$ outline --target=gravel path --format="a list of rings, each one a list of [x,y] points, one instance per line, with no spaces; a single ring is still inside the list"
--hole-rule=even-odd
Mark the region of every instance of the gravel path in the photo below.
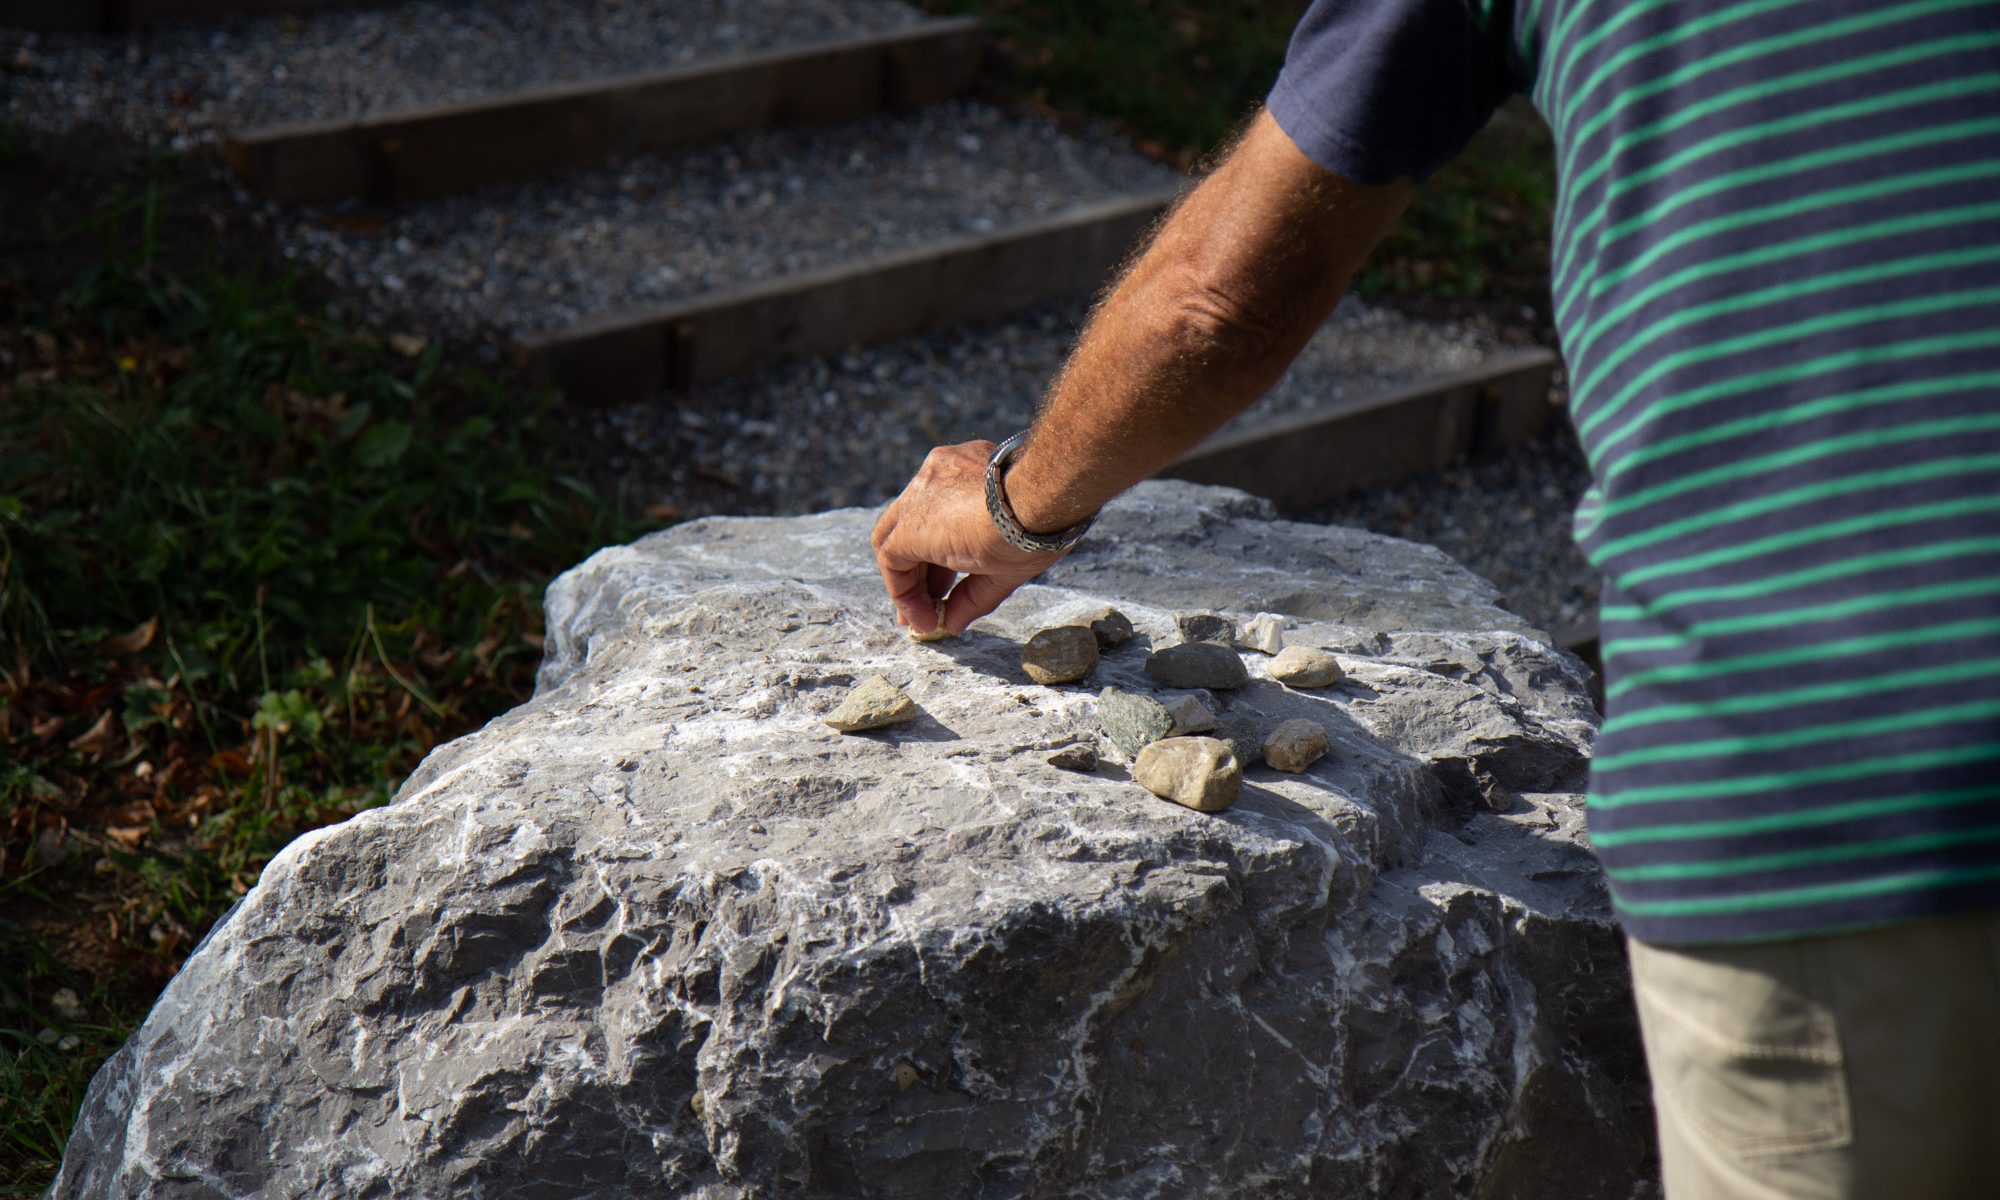
[[[498,186],[403,208],[295,213],[287,237],[300,258],[361,299],[364,308],[434,333],[462,334],[489,328],[522,334],[558,328],[586,315],[670,301],[706,290],[861,258],[942,238],[987,232],[1114,196],[1173,188],[1181,177],[1107,135],[1066,131],[1045,117],[968,102],[957,102],[820,129],[768,131],[669,155],[639,157],[546,180]]]
[[[601,473],[594,483],[670,513],[795,513],[848,505],[884,503],[897,492],[933,445],[1006,435],[1030,421],[1041,393],[1073,343],[1084,309],[1072,305],[967,329],[946,330],[851,354],[818,358],[698,389],[685,399],[665,397],[589,414],[586,438]],[[1353,525],[1438,545],[1500,586],[1523,617],[1560,633],[1594,613],[1597,580],[1569,540],[1570,515],[1588,476],[1566,421],[1556,420],[1547,434],[1481,463],[1465,463],[1288,516],[1302,520]],[[1346,391],[1367,391],[1469,366],[1519,339],[1480,325],[1421,322],[1349,299],[1271,394],[1239,422],[1304,408]]]
[[[387,7],[162,27],[121,35],[34,35],[0,29],[0,67],[11,77],[5,113],[13,121],[40,128],[89,119],[109,122],[150,143],[188,145],[225,126],[308,119],[336,119],[595,77],[664,69],[692,62],[904,28],[925,19],[914,9],[896,0],[416,0]]]

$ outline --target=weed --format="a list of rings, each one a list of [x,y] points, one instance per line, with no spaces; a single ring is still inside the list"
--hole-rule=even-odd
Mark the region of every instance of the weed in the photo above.
[[[292,285],[210,272],[178,277],[160,269],[162,182],[156,177],[73,230],[101,245],[102,261],[43,312],[20,307],[0,333],[0,360],[13,363],[0,391],[0,810],[0,1192],[41,1187],[53,1169],[89,1075],[144,1014],[160,986],[275,852],[301,832],[383,803],[426,751],[522,700],[539,657],[539,589],[592,548],[637,531],[547,456],[555,437],[550,399],[447,367],[435,348],[410,359],[309,312]]]

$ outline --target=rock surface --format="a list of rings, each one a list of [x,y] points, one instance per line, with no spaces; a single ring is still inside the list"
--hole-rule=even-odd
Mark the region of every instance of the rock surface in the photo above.
[[[1271,678],[1292,687],[1303,688],[1325,687],[1342,680],[1344,673],[1338,659],[1328,651],[1314,647],[1295,645],[1283,648],[1270,662],[1267,669]]]
[[[1312,720],[1295,718],[1281,723],[1267,736],[1262,745],[1262,760],[1275,769],[1291,773],[1302,773],[1328,752],[1329,738],[1323,726]]]
[[[1143,748],[1133,767],[1133,778],[1155,795],[1204,813],[1218,813],[1232,806],[1240,795],[1243,773],[1228,744],[1213,738],[1195,736],[1165,738]]]
[[[1089,628],[1077,624],[1040,630],[1030,637],[1022,650],[1022,670],[1035,682],[1045,685],[1053,685],[1077,681],[1089,674],[1100,658],[1097,638]]]
[[[871,676],[854,688],[824,720],[825,724],[843,733],[870,731],[911,720],[917,715],[917,707],[905,692],[881,676]]]
[[[873,512],[695,522],[595,556],[551,587],[546,661],[532,701],[429,756],[391,804],[298,839],[217,926],[88,1091],[54,1196],[895,1198],[914,1197],[1298,1200],[1322,1196],[1628,1197],[1649,1194],[1648,1116],[1619,940],[1582,834],[1579,796],[1594,719],[1578,664],[1492,603],[1493,590],[1430,550],[1353,531],[1282,523],[1241,493],[1159,483],[1109,507],[1095,537],[959,639],[920,646],[893,626],[867,544]],[[1287,613],[1302,641],[1324,643],[1322,625],[1380,631],[1385,652],[1351,659],[1347,687],[1313,695],[1261,680],[1218,698],[1224,717],[1319,720],[1337,749],[1312,775],[1256,778],[1229,811],[1208,816],[1153,799],[1121,772],[1065,773],[1043,758],[1095,732],[1097,698],[1082,692],[1019,697],[1019,640],[1110,601],[1152,642],[1172,637],[1172,611],[1229,607]],[[840,738],[819,723],[854,682],[877,673],[906,688],[922,712],[880,735]],[[1146,691],[1141,647],[1100,662],[1104,683]],[[1488,783],[1518,797],[1505,814],[1483,804]]]
[[[1176,688],[1236,689],[1249,682],[1248,672],[1234,650],[1225,645],[1198,641],[1172,646],[1151,655],[1145,663],[1145,672],[1161,685]]]

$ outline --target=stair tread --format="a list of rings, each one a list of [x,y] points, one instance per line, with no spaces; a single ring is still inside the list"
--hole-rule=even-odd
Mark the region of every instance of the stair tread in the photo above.
[[[615,448],[606,461],[613,476],[639,494],[673,494],[688,512],[801,512],[852,504],[876,504],[894,495],[932,445],[1003,436],[1025,426],[1072,345],[1087,311],[1087,302],[1038,308],[1006,320],[936,330],[847,354],[824,355],[697,387],[686,397],[647,396],[587,414],[601,444]],[[1505,359],[1523,343],[1480,323],[1419,318],[1349,298],[1320,330],[1271,393],[1220,431],[1222,435],[1253,430],[1290,415]],[[800,427],[818,430],[813,438],[798,437]]]
[[[1042,117],[966,102],[953,102],[910,113],[879,116],[822,129],[764,131],[664,156],[633,157],[556,177],[391,208],[352,205],[294,214],[288,240],[302,259],[354,293],[374,312],[429,320],[429,331],[457,335],[494,329],[514,338],[557,330],[593,317],[677,302],[705,293],[909,250],[947,239],[993,233],[1114,197],[1157,193],[1176,185],[1179,175],[1105,136],[1071,134]]]
[[[294,122],[347,120],[432,105],[493,98],[553,85],[619,77],[835,40],[917,29],[937,22],[898,0],[600,0],[583,6],[571,0],[492,0],[479,4],[416,0],[390,8],[334,10],[160,26],[117,35],[35,35],[0,31],[0,61],[32,81],[40,100],[9,105],[17,119],[73,119],[86,113],[150,142],[185,144],[225,129]]]

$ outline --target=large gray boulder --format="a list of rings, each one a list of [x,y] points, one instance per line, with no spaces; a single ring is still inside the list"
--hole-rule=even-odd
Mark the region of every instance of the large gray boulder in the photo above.
[[[167,989],[145,1025],[94,1079],[53,1195],[68,1197],[1012,1197],[1631,1196],[1648,1190],[1648,1117],[1619,941],[1583,834],[1579,797],[1594,720],[1578,663],[1493,604],[1493,589],[1430,549],[1353,531],[1284,523],[1240,492],[1154,483],[1114,505],[1085,547],[960,640],[918,645],[893,626],[866,546],[873,513],[698,521],[594,556],[551,587],[546,663],[532,701],[431,755],[389,806],[303,837],[278,856]],[[1335,648],[1349,678],[1310,694],[1267,681],[1206,698],[1226,721],[1320,720],[1334,749],[1303,776],[1252,767],[1235,808],[1209,816],[1151,797],[1112,751],[1093,775],[1050,767],[1051,750],[1093,735],[1100,688],[1151,689],[1142,662],[1190,610],[1289,613],[1288,642]],[[1034,630],[1110,601],[1139,629],[1078,685],[1038,687],[1021,676],[1019,645]],[[875,673],[903,686],[924,710],[913,723],[845,737],[820,722],[853,683]]]

